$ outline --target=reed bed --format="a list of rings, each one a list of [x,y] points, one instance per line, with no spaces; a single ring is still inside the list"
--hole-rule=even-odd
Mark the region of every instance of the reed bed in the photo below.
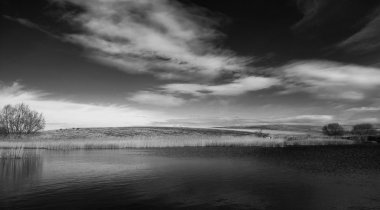
[[[30,150],[23,147],[10,147],[8,148],[0,148],[0,159],[22,159],[39,157],[39,156],[41,152],[38,148],[35,148]]]
[[[64,140],[44,140],[22,141],[0,141],[0,148],[14,148],[21,147],[27,149],[45,149],[60,150],[83,149],[112,149],[135,148],[155,148],[178,147],[196,147],[219,146],[283,146],[283,139],[266,139],[252,136],[238,137],[233,136],[215,137],[200,137],[184,136],[180,137],[176,136],[177,137],[167,137],[163,138],[157,137],[143,137],[125,138],[119,139],[115,138],[111,139],[86,139]]]
[[[25,149],[22,147],[14,147],[16,148],[12,148],[0,149],[0,160],[9,159],[23,159],[36,158],[40,156],[41,151],[37,148],[31,150]]]
[[[215,136],[199,136],[181,136],[151,137],[139,137],[121,138],[77,139],[55,140],[46,140],[48,139],[39,140],[21,141],[13,140],[0,141],[0,148],[12,148],[35,149],[63,150],[84,149],[113,149],[136,148],[157,148],[180,147],[215,147],[219,146],[228,147],[234,146],[239,147],[273,147],[296,146],[300,145],[304,146],[313,145],[342,145],[351,144],[354,142],[347,140],[343,140],[333,139],[329,140],[323,139],[311,139],[290,141],[283,138],[263,138],[252,135],[248,136],[223,136],[219,137]]]
[[[16,148],[6,149],[0,150],[0,159],[18,159],[26,157],[26,153],[24,152],[24,148],[22,147],[14,147]]]

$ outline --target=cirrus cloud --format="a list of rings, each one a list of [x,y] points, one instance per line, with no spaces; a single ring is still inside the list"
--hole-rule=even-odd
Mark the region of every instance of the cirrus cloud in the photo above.
[[[185,99],[180,98],[172,95],[156,93],[147,91],[139,91],[130,98],[128,99],[131,101],[143,104],[155,105],[160,106],[170,107],[175,106],[179,106],[185,103]]]
[[[166,91],[170,93],[185,94],[189,94],[195,96],[210,96],[208,95],[217,96],[234,96],[243,94],[251,91],[255,91],[264,89],[272,87],[279,84],[281,82],[277,79],[273,78],[250,76],[248,77],[242,78],[235,80],[230,83],[217,85],[194,84],[192,83],[180,83],[168,84],[161,87]]]
[[[364,100],[368,96],[372,94],[377,94],[377,90],[380,86],[380,69],[375,68],[349,64],[343,64],[335,62],[321,61],[305,61],[301,62],[296,62],[283,67],[285,74],[283,79],[287,84],[287,92],[302,91],[307,91],[321,98],[334,99],[359,100]]]
[[[81,26],[84,32],[65,35],[65,39],[71,42],[79,44],[89,49],[89,56],[103,63],[116,66],[123,71],[132,72],[147,72],[166,79],[174,79],[196,76],[213,78],[226,71],[243,71],[250,59],[234,55],[231,51],[219,48],[212,44],[213,40],[220,37],[221,33],[215,30],[215,20],[209,18],[203,13],[201,8],[191,7],[184,7],[181,3],[167,0],[108,0],[95,0],[91,1],[79,0],[54,0],[63,4],[68,2],[83,8],[84,12],[69,20]]]
[[[353,107],[355,108],[350,108],[345,111],[360,112],[367,112],[380,111],[380,107]]]
[[[274,123],[295,123],[295,124],[299,123],[318,124],[330,122],[334,120],[334,116],[330,115],[297,115],[297,116],[281,118],[267,120],[267,122]]]

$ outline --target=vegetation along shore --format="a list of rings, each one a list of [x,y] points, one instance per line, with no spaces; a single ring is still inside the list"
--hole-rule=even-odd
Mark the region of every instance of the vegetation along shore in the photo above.
[[[336,123],[332,123],[327,125],[318,127],[314,125],[268,125],[248,127],[200,128],[178,127],[141,127],[77,128],[41,131],[45,125],[45,121],[42,114],[35,111],[30,110],[27,105],[21,104],[14,106],[7,105],[1,112],[0,119],[1,134],[0,137],[0,157],[23,157],[23,153],[24,149],[43,149],[60,150],[83,149],[109,149],[142,148],[187,147],[231,146],[242,147],[276,147],[299,146],[342,145],[346,145],[365,144],[371,142],[376,143],[378,132],[374,126],[370,124],[360,124],[352,126],[350,130]],[[12,149],[15,151],[8,151]]]

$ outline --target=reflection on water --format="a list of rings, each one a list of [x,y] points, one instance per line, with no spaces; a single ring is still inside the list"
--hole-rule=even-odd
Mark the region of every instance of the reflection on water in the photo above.
[[[37,156],[33,156],[25,158],[19,159],[0,159],[0,195],[3,193],[10,193],[19,190],[24,187],[30,184],[34,181],[39,179],[42,171],[42,160]]]
[[[5,161],[1,162],[0,183],[2,189],[0,195],[0,209],[108,209],[117,208],[140,209],[144,208],[157,209],[269,209],[380,209],[380,147],[271,148],[267,149],[239,148],[182,148],[138,150],[81,150],[64,152],[54,151],[45,151],[40,158]]]

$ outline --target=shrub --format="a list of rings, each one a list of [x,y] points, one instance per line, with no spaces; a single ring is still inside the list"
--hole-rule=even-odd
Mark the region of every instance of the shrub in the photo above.
[[[0,135],[7,135],[8,133],[7,134],[7,129],[4,127],[0,127]]]
[[[323,126],[322,130],[325,135],[330,136],[342,136],[344,133],[345,132],[343,127],[340,124],[336,123],[331,123],[329,124],[328,124],[324,126]]]
[[[354,125],[351,131],[351,132],[353,135],[357,135],[361,140],[367,140],[368,138],[368,136],[375,135],[376,133],[376,131],[372,124],[366,123],[362,123],[364,124],[360,124]]]
[[[14,106],[8,105],[4,106],[4,107],[0,112],[0,125],[4,130],[6,134],[28,134],[37,132],[45,127],[45,122],[44,118],[42,114],[37,112],[30,109],[28,105],[23,104],[19,104]]]

